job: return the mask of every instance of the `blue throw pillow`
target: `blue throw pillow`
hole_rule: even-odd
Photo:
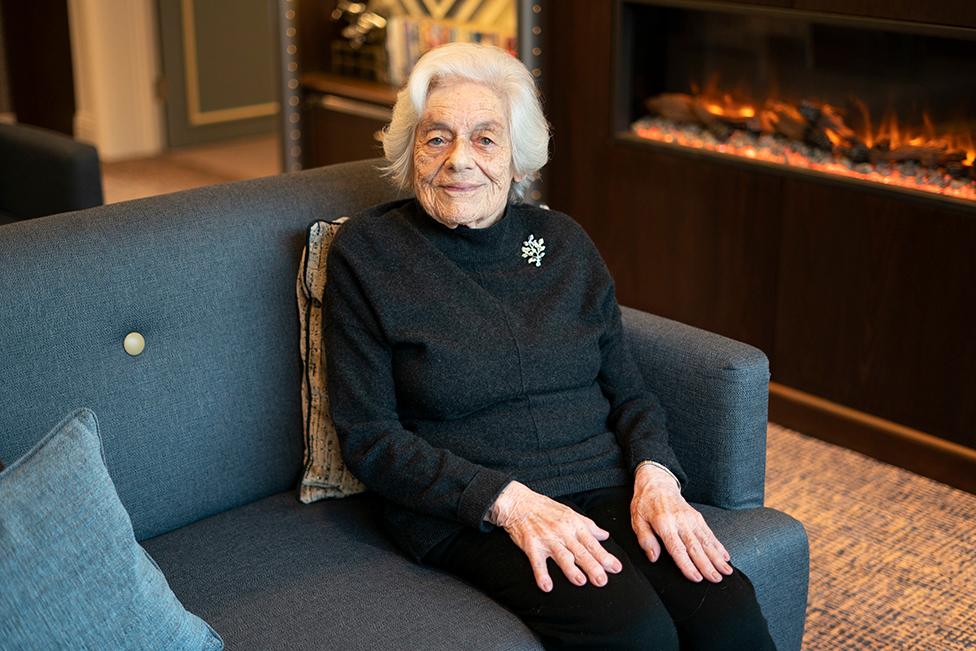
[[[96,417],[90,409],[79,409],[62,421],[29,452],[0,473],[0,646],[4,649],[154,649],[218,650],[224,647],[219,635],[204,621],[185,610],[168,585],[160,569],[136,541],[130,521],[106,469]]]

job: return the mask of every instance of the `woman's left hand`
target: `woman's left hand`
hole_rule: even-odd
[[[702,515],[686,502],[672,476],[665,471],[652,465],[645,465],[638,469],[635,479],[634,496],[631,503],[631,522],[639,542],[651,561],[655,562],[660,557],[661,549],[660,540],[684,575],[693,582],[700,582],[704,577],[715,583],[721,582],[722,575],[730,575],[734,569],[729,565],[730,555],[709,528]]]

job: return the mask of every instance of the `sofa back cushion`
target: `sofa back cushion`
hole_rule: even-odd
[[[294,284],[307,226],[315,220],[336,218],[397,197],[392,187],[378,175],[375,159],[268,178],[209,187],[0,226],[0,458],[10,461],[27,452],[58,415],[84,405],[99,414],[107,466],[140,541],[205,517],[296,486],[302,463],[301,369]],[[122,346],[129,332],[139,332],[145,340],[145,350],[133,357]]]

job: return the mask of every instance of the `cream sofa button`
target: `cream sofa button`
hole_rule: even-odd
[[[131,332],[124,338],[123,346],[126,352],[131,356],[137,356],[141,354],[145,347],[145,339],[139,332]]]

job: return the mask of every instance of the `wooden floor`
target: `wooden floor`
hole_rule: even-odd
[[[102,164],[104,203],[112,203],[225,182],[275,175],[281,172],[281,157],[277,137],[271,135],[170,150],[156,157],[135,159]]]

